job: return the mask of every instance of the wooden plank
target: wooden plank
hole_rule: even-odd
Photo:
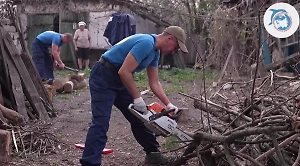
[[[12,41],[10,35],[1,28],[1,34],[2,34],[4,38],[3,39],[5,47],[11,57],[11,58],[21,77],[22,82],[24,85],[24,91],[27,98],[34,110],[38,113],[39,117],[40,120],[44,120],[49,118],[49,117],[45,108],[36,89],[28,71],[21,58],[15,50],[16,50],[15,46]]]
[[[4,104],[2,93],[2,89],[0,84],[0,104],[4,105],[2,104]]]
[[[13,93],[16,104],[16,108],[15,110],[17,111],[24,117],[25,121],[28,121],[29,119],[26,108],[25,103],[25,98],[23,94],[22,84],[18,73],[15,67],[8,56],[6,51],[4,50],[3,39],[2,41],[2,36],[0,36],[0,44],[2,55],[3,60],[4,64],[7,64],[7,69],[10,74],[10,75],[11,87],[12,93]]]
[[[23,92],[21,80],[19,74],[17,70],[13,64],[8,56],[6,51],[4,50],[3,41],[1,37],[0,38],[0,44],[2,55],[3,55],[3,59],[6,63],[7,64],[10,75],[11,85],[12,92],[13,92],[17,108],[15,111],[19,112],[24,118],[27,122],[29,119],[26,108],[25,103],[25,97]]]
[[[24,54],[21,54],[21,57],[27,69],[30,74],[31,78],[32,79],[39,94],[43,99],[45,101],[50,105],[52,112],[52,114],[55,114],[51,99],[49,98],[47,94],[47,90],[44,87],[41,78],[40,78],[34,65],[28,49],[26,46],[25,37],[24,39],[23,31],[20,20],[19,16],[20,18],[19,12],[16,17],[15,16],[16,20],[12,18],[14,24],[19,35],[19,38],[23,51]],[[12,12],[13,13],[11,8],[8,8],[12,16]]]
[[[50,104],[51,109],[51,113],[54,114],[55,114],[55,110],[52,103],[51,99],[48,97],[48,93],[40,77],[34,64],[33,63],[32,58],[27,54],[21,54],[21,57],[28,71],[36,89],[37,89],[39,95],[49,106]]]
[[[11,81],[9,77],[9,73],[7,64],[3,62],[3,57],[1,53],[0,56],[2,56],[2,60],[1,63],[2,61],[3,70],[4,70],[2,74],[1,72],[2,79],[0,76],[0,82],[4,88],[7,92],[5,95],[5,97],[9,100],[11,104],[11,108],[16,109],[17,109],[17,106],[13,103],[15,103],[15,97],[14,99],[13,94],[10,84],[11,86]],[[4,102],[5,104],[5,100],[3,100]]]

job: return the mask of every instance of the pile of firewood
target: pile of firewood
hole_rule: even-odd
[[[45,88],[38,74],[30,56],[24,51],[20,55],[17,50],[12,38],[9,33],[5,31],[3,27],[0,27],[0,143],[0,162],[9,160],[11,152],[12,131],[30,121],[31,120],[45,120],[50,118],[56,116],[53,106]]]
[[[49,98],[52,99],[56,94],[57,93],[71,93],[75,90],[78,90],[87,87],[87,82],[85,73],[79,73],[77,74],[69,74],[67,77],[65,82],[63,84],[63,81],[57,78],[53,80],[53,81],[52,85],[46,84],[44,85],[47,90]]]
[[[299,110],[300,88],[299,76],[291,77],[283,76],[273,73],[270,75],[256,80],[255,86],[251,85],[253,81],[230,82],[223,85],[220,89],[213,93],[200,96],[196,97],[181,93],[181,94],[194,100],[194,107],[199,110],[199,119],[203,127],[195,132],[188,133],[195,139],[189,143],[182,156],[175,161],[175,166],[184,165],[189,159],[198,158],[200,165],[249,166],[295,166],[300,164],[300,125]],[[253,94],[251,100],[251,92]]]

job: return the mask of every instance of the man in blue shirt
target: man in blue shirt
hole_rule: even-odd
[[[57,66],[59,69],[63,69],[65,65],[64,64],[61,60],[60,57],[60,53],[61,47],[64,43],[68,43],[72,41],[74,39],[73,38],[72,34],[68,33],[62,34],[52,31],[45,31],[37,36],[34,41],[33,40],[32,47],[33,61],[41,78],[43,82],[47,81],[52,80],[54,79],[53,66]],[[51,48],[52,57],[49,53],[49,48]]]
[[[92,122],[87,134],[84,151],[80,163],[84,166],[97,166],[101,165],[101,153],[105,146],[107,141],[107,134],[112,106],[115,105],[130,123],[133,134],[138,143],[142,146],[146,154],[145,162],[149,164],[165,164],[170,161],[158,153],[151,152],[158,152],[159,145],[154,134],[144,126],[139,119],[129,112],[128,108],[129,104],[133,103],[133,107],[143,113],[147,113],[146,105],[138,89],[135,84],[133,74],[146,68],[148,77],[149,84],[154,94],[166,105],[167,109],[176,109],[175,114],[179,109],[171,103],[165,94],[158,77],[158,63],[160,54],[165,55],[173,53],[180,48],[183,52],[188,52],[185,45],[186,35],[182,28],[175,26],[171,26],[165,29],[163,33],[157,35],[137,34],[127,37],[116,44],[109,50],[103,54],[99,61],[95,63],[90,73],[89,84],[91,96]]]

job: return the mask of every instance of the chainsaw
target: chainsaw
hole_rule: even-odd
[[[177,127],[177,122],[179,117],[182,113],[182,110],[179,110],[176,114],[174,113],[175,109],[167,110],[161,105],[159,103],[155,102],[146,106],[148,111],[145,115],[140,112],[133,107],[133,103],[128,106],[130,112],[140,119],[147,128],[151,131],[157,136],[161,136],[165,137],[174,136],[178,138],[180,140],[185,142],[194,140],[194,139],[185,132],[178,128]]]

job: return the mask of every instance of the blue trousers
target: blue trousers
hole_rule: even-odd
[[[53,61],[52,57],[49,53],[47,45],[43,44],[42,42],[37,39],[35,39],[32,44],[32,54],[33,61],[40,76],[42,80],[54,79],[54,74]]]
[[[132,97],[123,84],[120,79],[118,73],[113,71],[100,62],[96,62],[93,67],[90,74],[89,83],[91,98],[92,122],[87,134],[85,143],[85,147],[80,162],[83,166],[97,166],[101,165],[101,153],[105,146],[107,141],[107,132],[109,127],[109,123],[110,119],[112,106],[115,105],[122,113],[125,117],[130,123],[133,134],[138,143],[142,146],[144,151],[148,154],[152,152],[157,152],[159,145],[154,134],[144,126],[140,120],[131,113],[129,112],[128,107],[133,101]],[[123,126],[118,126],[121,128]]]

